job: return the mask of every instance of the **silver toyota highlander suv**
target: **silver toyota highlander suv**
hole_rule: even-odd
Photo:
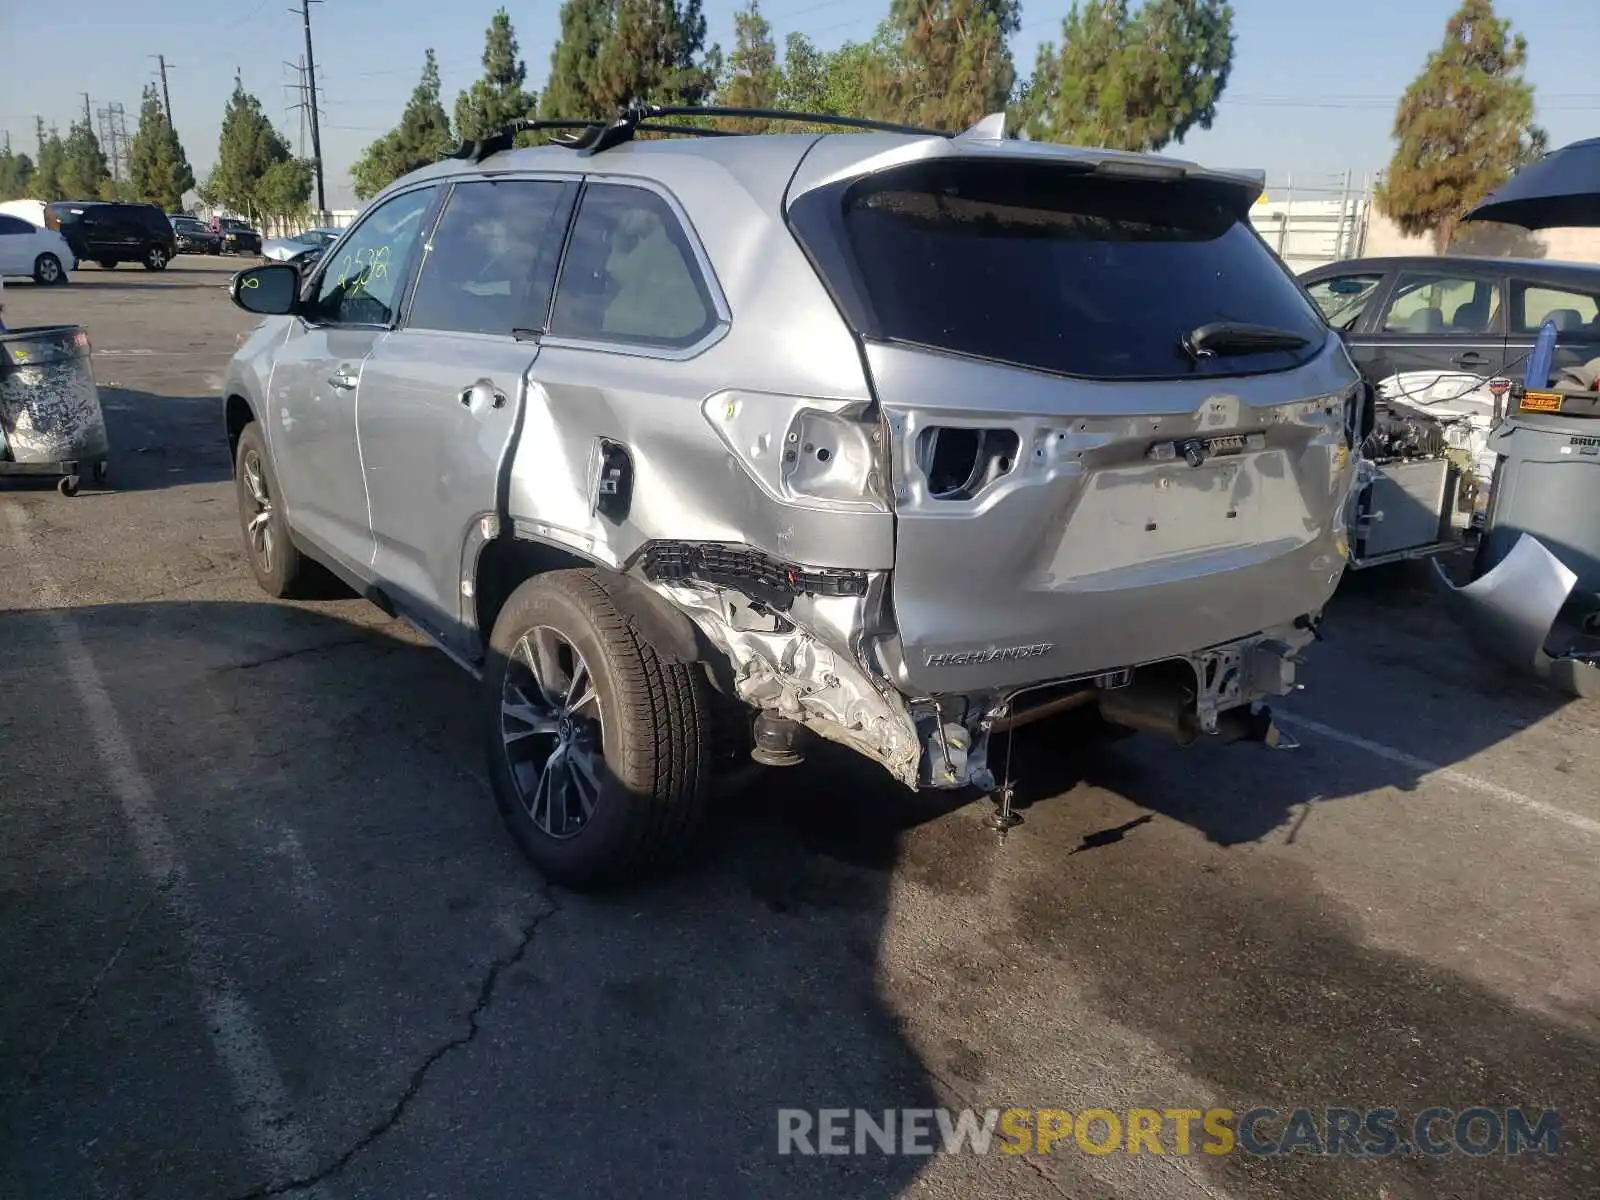
[[[226,421],[250,563],[271,596],[305,595],[330,573],[418,629],[482,680],[490,778],[510,830],[548,876],[579,887],[620,881],[666,860],[695,831],[720,751],[776,766],[800,762],[811,735],[852,746],[906,786],[991,790],[1009,820],[1010,786],[990,769],[989,740],[1044,714],[1082,705],[1110,729],[1275,742],[1266,696],[1285,694],[1344,567],[1361,384],[1341,342],[1249,223],[1262,178],[1165,158],[1007,140],[995,116],[959,136],[858,122],[847,131],[709,137],[720,130],[662,126],[685,110],[647,109],[604,123],[563,122],[556,144],[512,150],[511,129],[402,178],[379,195],[303,281],[292,266],[260,265],[234,277],[234,302],[267,318],[241,347],[225,377]]]

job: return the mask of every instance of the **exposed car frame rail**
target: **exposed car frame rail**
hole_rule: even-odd
[[[951,138],[959,135],[949,131],[869,119],[788,110],[726,106],[686,106],[636,105],[623,109],[616,119],[525,119],[514,121],[484,138],[465,141],[449,158],[478,162],[491,155],[512,148],[518,132],[566,130],[577,131],[576,136],[552,139],[552,143],[588,156],[630,141],[637,132],[700,136],[739,136],[738,131],[702,126],[662,124],[659,118],[678,117],[729,118],[779,120],[871,131]]]

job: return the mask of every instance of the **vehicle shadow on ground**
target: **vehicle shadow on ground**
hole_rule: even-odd
[[[698,850],[670,876],[608,896],[543,889],[511,849],[483,786],[475,686],[434,652],[320,610],[265,604],[166,603],[79,608],[61,615],[0,613],[0,678],[40,699],[4,715],[12,758],[55,762],[49,792],[13,791],[6,801],[0,1007],[0,1117],[19,1194],[92,1194],[100,1179],[187,1195],[244,1196],[291,1183],[241,1153],[237,1109],[159,889],[124,875],[134,858],[111,780],[150,782],[137,822],[148,841],[154,812],[181,859],[183,894],[225,952],[200,974],[211,988],[225,975],[254,1013],[316,1166],[343,1195],[505,1195],[508,1180],[537,1180],[540,1195],[663,1194],[734,1198],[899,1197],[930,1164],[918,1156],[779,1157],[777,1109],[926,1107],[959,1102],[934,1086],[935,1073],[985,1104],[1031,1103],[1079,1109],[1115,1101],[1073,1068],[1115,1048],[1065,1049],[1011,1006],[1015,996],[1058,1012],[1063,980],[1085,991],[1106,1032],[1136,1030],[1236,1112],[1254,1105],[1393,1105],[1408,1117],[1430,1104],[1561,1107],[1564,1155],[1553,1162],[1455,1161],[1190,1160],[1238,1197],[1345,1196],[1380,1172],[1408,1198],[1479,1186],[1536,1200],[1584,1194],[1600,1048],[1600,1011],[1577,1002],[1558,1017],[1518,1009],[1462,977],[1367,945],[1357,920],[1328,903],[1303,864],[1272,860],[1220,866],[1193,846],[1141,855],[1138,835],[1116,849],[1056,857],[1027,853],[1027,828],[1003,845],[936,805],[924,809],[868,763],[827,752],[718,805]],[[912,929],[923,987],[890,1000],[881,966],[895,880],[915,894],[982,900],[953,927]],[[1057,1155],[1035,1169],[1007,1162],[1010,1194],[1110,1195],[1082,1156]],[[64,646],[81,647],[123,730],[94,729],[62,678]],[[961,1013],[959,1044],[912,1042],[941,1013]],[[1011,1090],[1043,1065],[1045,1093]],[[42,738],[71,754],[39,759]],[[1150,1097],[1159,1107],[1204,1097]]]
[[[1292,723],[1308,706],[1301,694],[1270,704],[1284,715],[1283,727],[1301,746],[1286,753],[1248,745],[1222,746],[1205,739],[1184,749],[1147,734],[1076,754],[1073,728],[1050,722],[1019,731],[1014,765],[1019,809],[1051,799],[1082,782],[1111,789],[1156,812],[1190,825],[1221,846],[1254,842],[1303,821],[1310,806],[1389,787],[1412,792],[1427,773],[1467,761],[1575,702],[1569,696],[1478,652],[1445,610],[1430,584],[1431,565],[1422,562],[1347,574],[1325,613],[1322,641],[1312,645],[1300,673],[1316,702],[1316,723],[1382,746],[1385,754],[1338,742]],[[999,740],[990,752],[996,765],[1005,748]]]
[[[538,1180],[540,1195],[649,1194],[626,1181],[673,1180],[672,1193],[730,1197],[900,1196],[927,1160],[919,1157],[778,1157],[778,1108],[927,1108],[937,1103],[928,1077],[883,1001],[873,972],[887,904],[890,829],[842,830],[807,804],[818,777],[776,773],[755,800],[719,803],[708,837],[685,866],[663,880],[602,897],[545,888],[512,848],[485,787],[476,685],[435,651],[324,613],[370,609],[353,602],[320,610],[268,604],[167,603],[75,608],[65,616],[119,717],[129,752],[114,768],[97,762],[81,701],[63,679],[60,619],[26,611],[0,614],[0,676],[10,688],[47,688],[43,712],[0,714],[13,761],[42,740],[76,750],[49,788],[84,798],[68,817],[55,802],[8,800],[0,958],[0,1029],[18,1033],[0,1059],[0,1115],[23,1194],[89,1194],[101,1170],[128,1186],[225,1197],[290,1182],[238,1153],[237,1111],[217,1070],[196,1063],[216,1053],[165,919],[129,916],[150,882],[103,878],[136,862],[109,778],[146,778],[191,898],[228,952],[221,968],[254,1008],[320,1170],[394,1121],[405,1126],[367,1146],[334,1185],[362,1195],[498,1195],[511,1179]],[[109,952],[96,933],[146,927],[117,957],[71,1030],[49,1043]],[[833,782],[854,790],[864,773],[848,769]],[[92,1124],[100,1140],[86,1153],[79,1133]]]

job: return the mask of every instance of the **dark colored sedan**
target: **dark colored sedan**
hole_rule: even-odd
[[[1333,263],[1305,273],[1299,279],[1331,325],[1342,331],[1356,365],[1373,385],[1413,372],[1463,373],[1488,379],[1503,375],[1520,380],[1543,320],[1550,317],[1557,327],[1556,369],[1600,357],[1600,265],[1531,260],[1439,256],[1356,259]]]
[[[193,217],[178,216],[170,218],[177,241],[178,253],[209,254],[220,254],[222,249],[222,238],[207,227],[204,223]]]

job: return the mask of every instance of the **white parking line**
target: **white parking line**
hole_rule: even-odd
[[[1523,794],[1515,790],[1457,769],[1437,764],[1381,743],[1294,715],[1275,715],[1275,719],[1284,724],[1351,747],[1405,767],[1421,776],[1430,776],[1442,782],[1478,793],[1567,825],[1590,835],[1600,837],[1600,820],[1596,820]]]
[[[168,883],[167,904],[182,933],[207,1032],[228,1079],[246,1140],[274,1184],[315,1174],[316,1164],[310,1141],[294,1114],[288,1093],[249,1001],[226,972],[220,939],[207,925],[170,829],[160,813],[153,788],[144,775],[112,701],[78,629],[54,584],[38,568],[25,511],[13,504],[2,502],[23,566],[31,574],[43,612],[65,663],[67,677],[81,706],[92,742],[109,785],[119,802],[141,866],[153,886]],[[329,1194],[319,1187],[309,1194],[325,1197]]]

